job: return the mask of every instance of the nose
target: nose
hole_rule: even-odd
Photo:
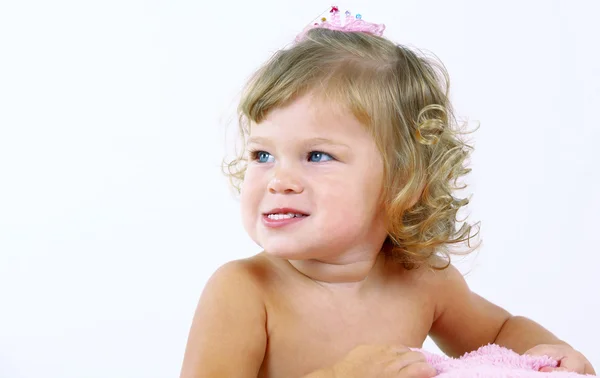
[[[285,169],[281,166],[274,169],[273,175],[270,180],[268,184],[268,189],[270,193],[275,194],[277,193],[282,194],[291,194],[300,193],[303,191],[303,187],[293,169]]]

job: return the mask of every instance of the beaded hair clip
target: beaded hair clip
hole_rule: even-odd
[[[372,23],[362,20],[362,17],[359,13],[352,17],[351,12],[347,10],[345,13],[345,21],[343,25],[340,18],[338,6],[332,6],[330,11],[331,15],[331,21],[327,21],[325,17],[320,18],[321,23],[316,22],[313,24],[306,27],[296,38],[296,42],[301,41],[309,30],[316,28],[324,28],[346,32],[362,32],[378,36],[382,36],[385,29],[385,25]]]

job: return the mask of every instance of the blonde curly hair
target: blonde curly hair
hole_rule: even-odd
[[[461,138],[449,99],[449,78],[444,66],[388,39],[363,33],[337,31],[321,28],[309,30],[304,40],[286,49],[279,50],[252,76],[244,89],[237,111],[241,148],[233,159],[224,161],[224,171],[239,194],[247,165],[245,143],[252,123],[259,124],[272,109],[280,107],[309,92],[322,100],[346,106],[371,133],[383,157],[384,169],[383,187],[389,227],[383,250],[411,269],[424,263],[436,269],[444,269],[450,265],[450,254],[469,254],[476,246],[465,252],[451,251],[450,246],[465,242],[470,246],[472,226],[465,223],[457,230],[457,212],[470,201],[466,198],[455,198],[452,191],[466,187],[456,185],[459,178],[471,171],[465,164],[472,148]]]

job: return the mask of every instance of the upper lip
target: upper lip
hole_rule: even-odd
[[[265,215],[272,214],[289,214],[287,213],[297,214],[308,215],[308,213],[297,209],[285,207],[281,207],[283,208],[275,208],[268,211],[264,213]]]

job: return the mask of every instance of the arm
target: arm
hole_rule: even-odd
[[[496,344],[509,348],[520,354],[524,353],[533,347],[540,344],[560,344],[569,345],[558,338],[539,324],[527,318],[518,316],[511,316],[504,324],[495,340]]]
[[[455,267],[451,266],[445,270],[436,273],[436,282],[434,286],[436,288],[437,312],[430,332],[430,336],[443,352],[450,356],[457,357],[489,343],[494,343],[522,353],[539,344],[554,344],[563,343],[547,330],[536,323],[526,318],[513,316],[507,311],[470,291],[463,277]]]
[[[265,352],[267,340],[266,331],[266,311],[257,279],[246,262],[234,261],[224,265],[216,271],[206,284],[196,310],[189,335],[183,362],[180,378],[257,377]]]
[[[584,355],[574,349],[567,343],[559,339],[543,327],[535,322],[524,317],[518,317],[514,316],[505,322],[496,339],[496,344],[505,346],[521,354],[544,355],[550,356],[560,362],[560,367],[565,369],[583,374],[589,374],[596,375],[594,368]],[[532,348],[532,339],[535,344]],[[552,369],[544,371],[552,371]]]

